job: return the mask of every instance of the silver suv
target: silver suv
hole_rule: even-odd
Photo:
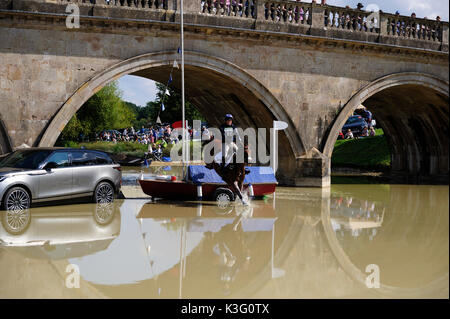
[[[5,210],[20,210],[29,208],[32,203],[87,197],[98,203],[112,202],[120,190],[122,173],[120,165],[115,163],[106,153],[92,150],[59,148],[29,148],[15,151],[0,160],[0,200],[1,208]]]

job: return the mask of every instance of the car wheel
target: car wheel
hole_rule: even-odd
[[[235,198],[234,194],[230,189],[226,188],[218,188],[215,192],[213,198],[217,203],[218,207],[227,207]]]
[[[25,232],[29,226],[31,222],[31,215],[28,209],[26,210],[12,210],[4,211],[0,212],[1,216],[1,221],[4,228],[7,232],[13,235],[19,235]]]
[[[6,194],[4,198],[3,207],[4,209],[8,211],[9,210],[13,211],[29,209],[31,204],[31,201],[30,196],[26,190],[24,188],[20,187],[12,187]]]
[[[111,202],[107,203],[97,203],[94,215],[94,219],[97,224],[101,226],[105,226],[111,223],[114,217],[115,213],[115,204]]]
[[[110,203],[114,201],[114,189],[112,185],[108,182],[100,182],[95,189],[94,194],[94,202],[97,203]]]

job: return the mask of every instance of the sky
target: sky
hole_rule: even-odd
[[[367,1],[363,0],[356,1],[350,0],[327,0],[327,4],[345,7],[347,5],[354,9],[359,1],[364,5],[364,9],[369,6],[377,5],[383,11],[393,13],[398,10],[401,15],[410,16],[413,11],[418,18],[427,17],[434,20],[439,15],[445,21],[449,21],[449,0],[371,0]],[[126,75],[119,79],[119,86],[123,93],[123,99],[141,106],[145,106],[148,101],[154,101],[156,97],[156,87],[155,82],[144,78]],[[311,2],[311,0],[303,0],[303,2]],[[318,4],[321,1],[317,0]]]

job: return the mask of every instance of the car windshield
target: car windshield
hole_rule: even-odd
[[[51,152],[50,150],[19,150],[12,153],[0,161],[0,167],[6,167],[28,169],[34,169],[38,168],[39,164],[43,162]]]
[[[351,117],[347,120],[346,125],[356,123],[361,121],[361,117]]]

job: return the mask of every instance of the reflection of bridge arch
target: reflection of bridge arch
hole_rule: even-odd
[[[281,120],[289,124],[285,134],[280,134],[280,157],[298,157],[304,153],[304,148],[300,138],[289,116],[280,103],[260,82],[236,65],[222,59],[196,52],[188,51],[185,54],[186,82],[186,95],[199,109],[211,124],[221,121],[224,113],[235,113],[239,124],[243,126],[270,128],[273,120]],[[121,62],[105,70],[82,85],[64,104],[52,120],[39,142],[39,146],[52,146],[67,123],[81,106],[95,93],[108,83],[124,75],[130,74],[145,77],[163,83],[167,82],[168,77],[173,61],[179,59],[179,55],[172,51],[165,51],[140,55]],[[175,70],[172,86],[176,87],[180,85],[180,71]]]
[[[372,82],[360,90],[347,102],[334,122],[324,142],[323,153],[331,158],[335,142],[339,132],[347,119],[359,105],[363,104],[370,109],[385,132],[391,148],[391,163],[393,172],[402,172],[412,176],[440,176],[448,181],[449,127],[449,83],[428,74],[408,72],[406,73],[397,73],[382,77]]]
[[[425,221],[432,200],[443,200],[449,191],[444,189],[426,192],[420,189],[410,189],[406,191],[401,190],[402,186],[391,186],[390,197],[388,205],[389,211],[384,218],[381,231],[377,236],[378,241],[382,237],[384,242],[395,243],[393,247],[389,247],[387,252],[382,250],[382,244],[372,243],[372,247],[367,246],[367,252],[359,248],[357,253],[349,253],[338,239],[332,226],[330,209],[323,209],[321,218],[324,232],[331,251],[346,274],[363,288],[386,297],[407,298],[416,298],[439,295],[448,288],[448,267],[444,272],[437,275],[436,269],[429,268],[425,269],[424,265],[435,264],[442,268],[442,259],[448,260],[448,246],[446,251],[440,251],[436,254],[437,247],[442,248],[439,244],[440,238],[443,243],[448,236],[448,208],[442,210],[438,216],[433,216],[432,220]],[[377,264],[380,268],[380,288],[374,289],[366,289],[366,278],[370,273],[364,272],[366,266],[372,263]],[[402,271],[406,274],[415,275],[410,273],[411,265],[420,272],[430,272],[433,277],[429,282],[426,276],[418,276],[424,278],[409,278],[408,283],[409,287],[399,286],[394,282],[399,282],[405,278],[396,278]],[[412,246],[418,251],[417,256],[410,256],[405,258],[405,249]],[[433,236],[423,232],[430,229],[423,227],[425,223],[432,223]],[[413,239],[421,240],[417,238],[425,240],[415,247]],[[395,271],[391,272],[386,268],[395,263]],[[382,252],[382,256],[377,255],[380,251]],[[424,251],[428,252],[424,258]],[[437,242],[435,236],[439,238]]]

